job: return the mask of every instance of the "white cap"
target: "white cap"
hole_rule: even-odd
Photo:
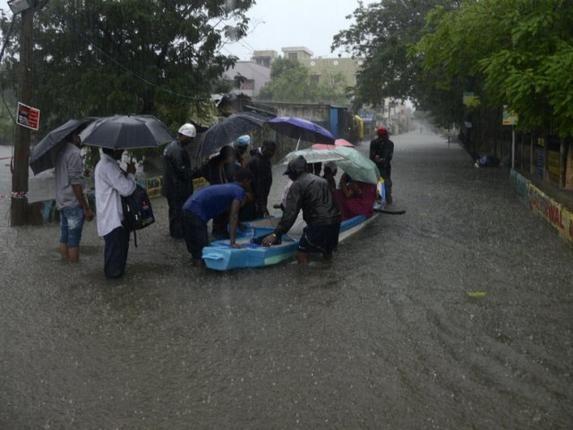
[[[179,128],[178,133],[187,137],[194,138],[197,134],[196,129],[194,125],[189,123],[186,123]]]

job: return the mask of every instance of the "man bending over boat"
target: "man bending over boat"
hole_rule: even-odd
[[[307,172],[307,162],[302,156],[290,161],[285,173],[293,182],[288,192],[283,215],[275,231],[263,240],[263,245],[269,247],[279,242],[282,235],[287,233],[292,227],[296,220],[301,209],[303,213],[303,217],[307,225],[300,240],[297,255],[297,259],[300,264],[308,264],[310,253],[319,253],[329,260],[337,246],[340,228],[340,213],[335,204],[328,182],[324,179]]]
[[[202,252],[204,247],[208,245],[209,241],[207,223],[211,220],[229,212],[229,225],[230,245],[235,248],[241,248],[236,242],[236,234],[239,223],[239,211],[247,202],[247,192],[250,188],[253,176],[247,168],[241,168],[235,174],[235,182],[209,186],[193,194],[183,205],[185,242],[188,250],[192,255],[194,265],[198,267],[202,266]]]

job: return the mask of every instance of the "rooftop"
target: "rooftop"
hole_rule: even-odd
[[[309,48],[305,47],[283,47],[282,50],[285,53],[299,52],[303,52],[309,55],[309,56],[313,56],[314,54]]]

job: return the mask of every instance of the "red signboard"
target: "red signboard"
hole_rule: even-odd
[[[40,124],[40,110],[36,108],[18,102],[17,119],[17,123],[22,126],[34,130],[38,131]]]

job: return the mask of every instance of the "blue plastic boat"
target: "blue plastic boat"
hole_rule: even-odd
[[[232,248],[228,240],[213,242],[203,250],[203,259],[207,267],[212,270],[223,271],[245,268],[259,268],[274,265],[290,259],[294,256],[298,247],[298,243],[303,225],[293,228],[289,234],[282,237],[282,243],[268,248],[252,243],[252,239],[270,234],[274,231],[274,227],[278,221],[278,218],[270,218],[247,224],[238,234],[237,241],[242,247],[241,249]],[[369,218],[359,216],[345,221],[341,224],[340,237],[340,242],[359,231],[375,217]]]

